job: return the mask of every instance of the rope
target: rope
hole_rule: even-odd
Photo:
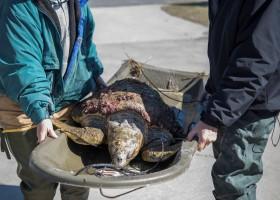
[[[102,188],[99,188],[99,191],[102,196],[106,198],[113,199],[123,196],[138,190],[141,189],[142,189],[146,186],[143,186],[136,188],[120,194],[114,196],[110,196],[105,194],[104,193]]]

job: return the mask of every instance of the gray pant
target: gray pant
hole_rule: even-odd
[[[26,132],[20,133],[10,133],[6,135],[10,149],[18,164],[17,173],[19,177],[22,181],[20,185],[21,190],[24,196],[24,200],[52,200],[54,197],[58,183],[52,183],[41,177],[36,174],[30,169],[29,164],[29,158],[32,151],[36,146],[37,137],[36,136],[36,129],[33,129]],[[62,200],[88,200],[89,190],[88,188],[82,188],[71,186],[64,185],[60,185],[61,196]]]
[[[218,139],[213,146],[214,155],[216,160],[212,170],[212,177],[215,188],[213,194],[217,200],[256,200],[256,183],[261,179],[263,172],[262,156],[268,140],[270,132],[272,131],[275,124],[275,117],[270,115],[270,116],[265,117],[252,111],[248,111],[245,115],[230,127],[225,127],[220,129],[218,135]]]

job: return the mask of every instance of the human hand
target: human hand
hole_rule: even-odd
[[[100,76],[96,78],[96,82],[99,88],[102,89],[106,88],[107,86],[106,82],[105,82],[101,76]]]
[[[195,136],[198,136],[199,140],[198,141],[198,151],[202,151],[204,149],[211,143],[216,141],[217,139],[218,129],[214,127],[208,125],[201,121],[199,121],[195,126],[188,134],[187,138],[190,142]]]
[[[37,126],[37,136],[38,140],[37,141],[38,143],[42,143],[46,138],[48,136],[53,138],[57,138],[58,137],[55,132],[53,128],[53,125],[51,119],[45,119],[41,121]]]

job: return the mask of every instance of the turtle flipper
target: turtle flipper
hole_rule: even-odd
[[[164,145],[143,150],[141,156],[144,161],[149,162],[160,162],[164,161],[168,159],[174,155],[179,151],[180,151],[182,144],[182,142],[180,142],[172,145],[168,145],[164,146]]]
[[[142,147],[142,151],[141,155],[143,160],[147,162],[159,162],[167,160],[169,158],[174,155],[181,149],[182,143],[175,143],[175,141],[172,135],[168,130],[162,129],[158,127],[153,127],[151,128],[150,128],[148,133],[145,139],[145,144],[143,148]]]
[[[104,134],[102,130],[100,129],[89,127],[82,127],[84,128],[72,126],[65,123],[61,121],[56,119],[52,119],[53,124],[62,132],[64,133],[71,139],[75,142],[79,144],[86,145],[98,145],[103,143],[104,141]]]

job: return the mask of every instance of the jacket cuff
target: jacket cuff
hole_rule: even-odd
[[[33,123],[37,125],[38,124],[43,120],[45,119],[49,119],[52,114],[53,114],[53,110],[54,110],[52,105],[51,104],[41,103],[40,104],[34,107],[32,113],[31,111],[31,115],[28,117],[30,117]]]
[[[92,67],[93,67],[93,78],[97,78],[98,77],[103,73],[104,69],[103,65],[98,57],[97,59],[96,57],[95,62]]]
[[[222,126],[224,125],[219,121],[219,120],[215,118],[211,115],[205,112],[202,112],[201,117],[201,121],[210,126],[214,127],[218,129]]]

